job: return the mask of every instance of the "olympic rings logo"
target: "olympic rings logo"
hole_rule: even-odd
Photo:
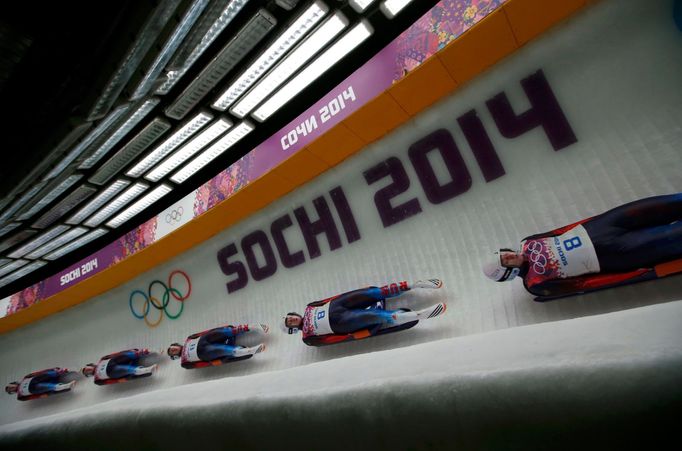
[[[533,241],[526,249],[532,253],[529,255],[529,259],[533,264],[533,271],[540,275],[545,274],[546,270],[547,263],[547,259],[545,255],[541,253],[543,249],[542,243],[538,241]]]
[[[184,210],[182,206],[177,207],[179,208],[173,210],[167,214],[166,213],[165,219],[166,223],[170,224],[173,222],[179,222],[182,217]]]
[[[191,281],[188,275],[184,271],[178,270],[174,270],[170,274],[166,283],[160,280],[153,280],[149,285],[146,293],[141,290],[133,290],[130,295],[129,300],[130,311],[135,318],[142,320],[150,327],[155,327],[160,324],[165,314],[169,319],[174,320],[180,317],[184,308],[184,301],[189,298],[192,288]],[[187,292],[184,296],[178,289],[173,287],[173,279],[175,275],[179,275],[185,278],[188,286]],[[133,305],[133,301],[136,296],[143,297],[144,301],[141,314],[136,311]],[[168,309],[172,296],[179,304],[179,310],[175,313],[170,313]],[[147,319],[152,307],[159,311],[158,318],[154,322]],[[161,302],[154,294],[154,290],[158,285],[164,290]]]

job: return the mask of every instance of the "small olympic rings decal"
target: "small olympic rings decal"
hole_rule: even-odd
[[[169,319],[173,320],[180,317],[184,309],[184,302],[191,295],[192,287],[190,277],[183,271],[179,270],[175,270],[170,273],[167,282],[156,279],[150,283],[146,292],[138,289],[132,291],[129,297],[129,305],[131,313],[135,318],[143,320],[150,327],[155,327],[159,325],[165,315]],[[178,276],[182,277],[186,280],[187,288],[187,292],[183,295],[181,291],[173,286],[174,276]],[[180,304],[175,313],[171,313],[168,308],[172,297]],[[134,307],[134,300],[141,297],[143,301],[142,314]],[[149,319],[151,310],[159,310],[158,317],[152,320]],[[139,306],[139,299],[135,304]],[[161,298],[159,301],[159,293]]]
[[[184,212],[183,206],[179,206],[179,207],[166,214],[165,219],[166,223],[170,224],[174,222],[179,222],[181,219]]]

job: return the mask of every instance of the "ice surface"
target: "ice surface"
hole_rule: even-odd
[[[606,445],[609,449],[639,443],[643,433],[663,432],[675,420],[682,404],[682,301],[602,315],[522,327],[347,357],[289,369],[185,385],[138,395],[68,412],[0,427],[0,446],[28,449],[186,449],[198,446],[221,449],[486,449],[560,449]],[[637,427],[635,437],[618,427]],[[656,437],[646,437],[646,444],[656,443]]]

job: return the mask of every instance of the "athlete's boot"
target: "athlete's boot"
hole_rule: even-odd
[[[265,344],[260,344],[253,347],[239,347],[235,349],[233,353],[233,357],[241,357],[245,356],[252,355],[262,352],[265,348]]]
[[[419,280],[415,282],[415,283],[411,285],[411,288],[438,289],[443,286],[443,282],[439,279],[435,279]]]
[[[67,383],[57,383],[54,389],[55,392],[63,391],[72,389],[73,385],[74,386],[76,382],[75,380]]]
[[[156,364],[147,367],[139,366],[136,368],[134,374],[137,376],[139,376],[147,374],[153,374],[159,366]]]
[[[442,314],[446,311],[447,307],[446,304],[441,302],[425,309],[420,310],[415,312],[420,320],[423,319],[433,318]]]

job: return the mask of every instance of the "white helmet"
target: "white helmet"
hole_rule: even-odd
[[[501,252],[515,252],[514,250],[505,248],[506,249],[501,249],[493,254],[494,256],[487,262],[483,266],[483,273],[489,278],[497,282],[503,282],[510,281],[516,277],[520,273],[520,268],[516,267],[506,267],[501,264],[500,255]]]

